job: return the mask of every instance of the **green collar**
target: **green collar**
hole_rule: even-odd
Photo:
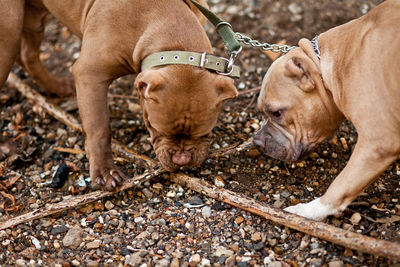
[[[142,62],[141,67],[141,71],[143,71],[153,67],[174,64],[181,64],[194,66],[214,71],[219,74],[229,76],[233,78],[240,78],[240,68],[237,66],[231,64],[234,63],[227,59],[208,54],[206,52],[202,53],[182,51],[164,51],[148,55]]]

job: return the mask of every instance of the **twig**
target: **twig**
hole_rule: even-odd
[[[214,157],[220,157],[225,156],[238,152],[242,151],[242,150],[250,148],[254,146],[253,143],[253,138],[251,138],[239,144],[237,144],[223,148],[213,151],[211,155],[209,156]]]
[[[127,99],[136,100],[139,98],[136,96],[123,95],[119,94],[113,94],[109,93],[107,96],[109,97],[107,98],[118,98]]]
[[[248,109],[249,108],[252,106],[257,96],[257,94],[254,94],[250,102],[245,108],[243,111],[244,112],[246,112]]]
[[[247,211],[274,222],[302,232],[328,241],[340,245],[356,250],[374,255],[400,260],[400,244],[398,243],[377,239],[349,231],[321,222],[314,221],[270,206],[264,203],[259,202],[253,199],[225,189],[218,188],[200,179],[188,176],[182,173],[171,174],[171,180],[176,183],[191,189],[204,195],[218,200]]]
[[[109,196],[111,196],[117,193],[133,187],[138,185],[143,182],[151,179],[166,172],[164,169],[157,169],[157,170],[147,173],[142,174],[131,179],[126,180],[123,184],[114,191],[96,191],[83,195],[79,195],[55,204],[50,204],[31,212],[0,222],[0,230],[2,230],[24,223],[56,213],[69,209],[78,207],[103,198]]]
[[[261,87],[256,87],[251,89],[240,91],[239,90],[239,95],[243,95],[251,93],[260,91]]]

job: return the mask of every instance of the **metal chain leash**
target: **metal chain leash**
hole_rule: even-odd
[[[259,42],[259,41],[251,39],[251,38],[241,33],[237,32],[235,34],[235,38],[240,42],[244,43],[244,44],[263,49],[264,50],[269,50],[273,52],[279,52],[286,53],[295,48],[297,47],[295,46],[281,45],[276,44],[262,43]]]

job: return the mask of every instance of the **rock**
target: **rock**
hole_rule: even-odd
[[[203,258],[200,263],[199,266],[200,267],[211,267],[211,265],[210,260]]]
[[[102,242],[101,240],[95,240],[86,244],[86,248],[90,250],[91,249],[95,249],[99,248]]]
[[[237,253],[239,250],[239,246],[237,244],[233,244],[229,246],[229,249],[233,251],[235,253]]]
[[[76,249],[81,244],[82,240],[83,229],[79,226],[77,225],[70,229],[69,230],[63,239],[63,245],[65,248]]]
[[[34,259],[38,256],[35,254],[39,252],[38,251],[37,249],[33,247],[28,247],[30,248],[27,248],[20,253],[24,258],[30,259]]]
[[[133,113],[139,113],[141,110],[141,106],[139,104],[131,102],[129,102],[128,105],[128,110]]]
[[[21,259],[17,259],[19,260],[16,260],[15,264],[17,265],[15,266],[22,266],[20,267],[25,266],[26,266],[26,264],[25,260]]]
[[[206,218],[211,216],[211,208],[208,206],[204,206],[202,209],[202,215],[205,219]]]
[[[361,220],[362,218],[360,214],[359,213],[355,213],[351,216],[350,220],[353,225],[358,224]]]
[[[171,262],[170,267],[179,267],[180,265],[179,259],[177,258],[173,258],[173,260]]]
[[[110,210],[114,208],[114,204],[109,200],[107,200],[105,204],[105,208],[108,210]]]
[[[322,266],[322,259],[318,258],[314,258],[310,260],[310,266],[313,267],[318,267]]]
[[[128,264],[131,266],[139,266],[139,265],[142,261],[143,259],[141,255],[140,256],[140,252],[136,252],[136,253],[130,255],[130,259]]]
[[[343,267],[344,265],[345,264],[341,261],[331,261],[333,262],[329,262],[328,267]]]
[[[149,232],[145,231],[142,232],[136,236],[136,239],[146,239],[150,234]]]
[[[216,176],[214,180],[214,185],[217,187],[223,188],[225,186],[225,182],[221,176]]]
[[[194,266],[196,266],[201,260],[201,258],[199,254],[194,254],[189,261],[189,265]]]
[[[234,253],[233,251],[226,248],[222,246],[220,246],[215,249],[214,255],[218,257],[229,257],[233,255]]]
[[[269,267],[282,267],[282,262],[278,261],[273,261],[275,262],[270,262],[266,265]]]
[[[40,242],[36,237],[32,236],[31,239],[32,243],[37,249],[41,249],[41,245]]]
[[[261,240],[262,236],[261,238],[261,234],[260,232],[256,232],[251,235],[251,239],[253,242],[257,242]]]
[[[162,259],[155,264],[156,267],[169,267],[170,263],[170,262],[169,260],[164,258],[165,259]]]
[[[89,267],[98,267],[100,265],[98,261],[94,260],[87,260],[86,262],[86,266]]]
[[[189,204],[194,206],[197,205],[201,205],[203,204],[203,200],[199,197],[197,196],[193,196],[195,197],[190,198],[188,201]]]
[[[50,234],[52,235],[56,235],[66,232],[70,230],[68,227],[64,226],[57,226],[59,227],[55,227],[51,230]]]
[[[229,257],[225,260],[225,266],[231,267],[235,266],[236,262],[236,257],[237,256],[233,255]]]
[[[236,216],[235,223],[239,225],[244,221],[244,218],[241,216],[238,216],[237,218]]]

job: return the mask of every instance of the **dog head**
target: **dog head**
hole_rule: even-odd
[[[151,142],[158,158],[165,169],[173,171],[183,166],[191,167],[200,165],[207,158],[212,130],[216,123],[223,101],[230,98],[236,97],[238,93],[231,78],[216,74],[196,67],[171,65],[160,68],[147,70],[139,74],[135,82],[135,87],[139,92],[144,119],[151,136]]]
[[[265,153],[274,158],[287,161],[298,161],[305,153],[310,151],[314,146],[333,134],[339,126],[343,119],[343,117],[336,107],[329,91],[324,87],[318,65],[318,59],[312,58],[300,47],[292,50],[287,54],[276,60],[270,67],[264,78],[257,104],[257,109],[264,115],[264,122],[261,128],[257,133],[254,139],[254,143]]]

